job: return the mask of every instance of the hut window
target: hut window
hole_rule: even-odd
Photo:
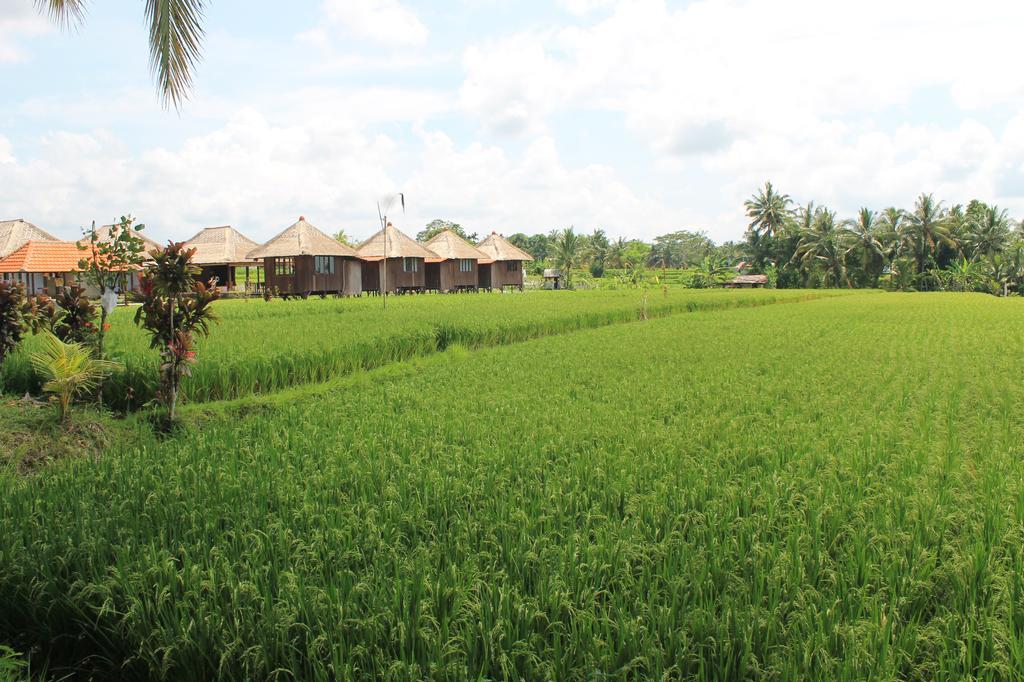
[[[403,260],[403,271],[409,273],[413,273],[418,272],[419,259],[412,257],[404,257]]]
[[[519,261],[506,261],[506,270],[509,272],[518,272],[520,268],[519,269],[520,264]]]
[[[459,259],[459,272],[472,272],[472,259]]]
[[[335,274],[335,257],[331,256],[315,256],[315,274]]]
[[[286,258],[279,258],[275,259],[275,275],[280,276],[290,276],[294,274],[294,259],[290,257]]]

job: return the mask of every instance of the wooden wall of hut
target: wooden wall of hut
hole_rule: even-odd
[[[362,290],[362,262],[356,259],[339,256],[328,256],[334,259],[334,273],[316,273],[315,268],[315,256],[307,255],[285,259],[269,257],[265,259],[264,285],[285,294],[326,293],[338,293],[346,295],[359,295]],[[292,274],[278,274],[278,263],[291,259],[293,265]]]
[[[444,291],[455,291],[461,289],[478,287],[478,265],[476,260],[468,260],[472,265],[471,270],[467,271],[460,270],[460,260],[452,259],[439,262],[439,290]]]
[[[479,279],[481,288],[501,289],[507,286],[512,286],[522,289],[524,282],[524,270],[522,261],[497,261],[492,264],[481,266],[481,275]],[[515,270],[509,270],[509,263],[514,264]],[[488,269],[489,273],[485,275],[483,271],[484,267]],[[484,279],[489,280],[489,286],[484,284]]]
[[[424,290],[426,286],[426,264],[423,258],[409,259],[417,261],[417,272],[405,272],[403,266],[403,258],[387,258],[386,285],[388,293],[395,293],[400,290]],[[362,282],[364,291],[380,291],[385,260],[364,263]]]

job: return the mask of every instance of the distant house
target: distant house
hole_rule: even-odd
[[[489,236],[477,244],[477,248],[486,255],[487,259],[479,261],[479,287],[485,289],[501,289],[508,286],[523,288],[524,278],[523,263],[535,260],[530,254],[520,249],[494,231]]]
[[[734,277],[730,282],[725,282],[722,286],[729,288],[762,288],[768,285],[768,279],[767,275],[759,274],[753,275],[741,275]]]
[[[552,289],[557,290],[562,288],[562,279],[563,277],[561,269],[543,269],[544,287],[547,289]]]
[[[263,262],[265,286],[283,294],[300,295],[333,293],[348,295],[360,295],[362,264],[354,250],[320,231],[300,216],[299,220],[269,241],[246,254],[247,259]]]
[[[49,240],[47,241],[28,241],[0,260],[0,280],[22,284],[29,295],[43,293],[54,296],[58,287],[79,283],[79,265],[84,253],[72,242]]]
[[[245,268],[244,284],[250,283],[250,269],[263,268],[261,263],[248,257],[259,245],[230,226],[206,227],[186,242],[188,247],[195,249],[192,262],[201,268],[200,280],[207,282],[216,277],[218,284],[229,291],[237,287],[236,268]]]
[[[423,291],[426,286],[426,260],[440,258],[435,253],[398,230],[389,222],[384,229],[377,232],[357,247],[357,254],[365,263],[363,269],[363,289],[367,291],[395,293],[409,291]]]
[[[62,241],[31,223],[19,218],[17,219],[0,221],[0,259],[5,258],[25,244],[30,241],[46,241],[55,242]]]
[[[437,256],[426,260],[426,289],[443,291],[474,290],[478,288],[478,263],[481,259],[488,260],[487,256],[453,231],[445,230],[432,238],[424,245]]]

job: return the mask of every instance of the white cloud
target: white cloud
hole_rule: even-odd
[[[41,17],[34,7],[31,0],[0,0],[0,64],[22,62],[27,60],[29,55],[17,42],[18,37],[29,37],[47,32],[51,27],[45,18]]]
[[[323,8],[329,22],[344,29],[351,35],[358,38],[391,45],[418,46],[425,44],[428,37],[428,31],[415,12],[396,0],[325,0]],[[326,41],[326,37],[319,38]]]
[[[518,231],[533,233],[574,225],[585,232],[600,227],[615,235],[655,234],[676,225],[674,215],[652,198],[637,196],[608,166],[593,164],[577,168],[567,167],[558,154],[555,141],[549,137],[539,137],[529,144],[518,158],[510,157],[502,148],[473,143],[460,150],[444,132],[424,133],[418,168],[405,184],[413,218],[421,223],[437,217],[453,219],[472,232],[486,233],[493,229],[506,234]]]
[[[5,139],[0,137],[0,205],[67,238],[77,236],[78,228],[93,219],[104,221],[129,211],[147,223],[153,237],[184,239],[205,225],[231,223],[256,240],[267,239],[302,214],[324,230],[346,229],[351,235],[366,236],[375,228],[374,200],[385,192],[405,191],[409,209],[395,224],[413,233],[436,216],[454,219],[473,231],[543,231],[572,224],[585,231],[601,226],[613,234],[636,234],[638,224],[648,236],[673,226],[674,216],[650,197],[637,196],[607,165],[594,164],[572,169],[561,160],[553,138],[539,137],[516,156],[499,147],[474,143],[461,147],[443,132],[421,129],[412,143],[401,143],[354,123],[317,119],[271,120],[256,110],[244,109],[213,132],[189,138],[176,148],[156,147],[138,152],[105,131],[51,133],[38,143],[39,152],[31,158],[15,158]]]
[[[1024,23],[1024,3],[978,0],[967,13],[955,0],[866,0],[856,3],[815,0],[699,0],[673,10],[662,0],[625,0],[593,20],[587,13],[601,2],[563,0],[564,7],[582,16],[571,26],[504,36],[466,49],[460,104],[484,131],[529,136],[549,132],[553,117],[592,109],[620,114],[628,132],[646,145],[654,159],[652,176],[704,176],[684,199],[700,205],[713,234],[739,237],[743,220],[722,217],[739,213],[741,200],[768,177],[795,195],[852,206],[892,199],[906,205],[921,190],[943,193],[952,200],[1003,197],[1017,210],[1024,210],[1024,200],[1004,195],[1014,183],[1000,182],[1000,173],[1019,172],[996,142],[1000,135],[976,117],[994,109],[1016,111],[1024,104],[1024,72],[1016,68],[1017,34]],[[720,206],[736,206],[736,211],[711,211],[709,197],[718,194]],[[932,122],[934,108],[940,109],[944,123]]]

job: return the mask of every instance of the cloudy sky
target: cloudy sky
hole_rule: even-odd
[[[206,13],[207,42],[193,97],[180,112],[162,110],[149,72],[142,0],[94,0],[79,30],[58,30],[36,14],[31,0],[0,0],[0,219],[22,217],[66,238],[78,236],[81,226],[132,211],[159,239],[186,238],[203,226],[232,224],[257,240],[267,239],[303,214],[321,229],[365,237],[375,229],[377,199],[388,192],[405,191],[409,211],[394,222],[411,233],[436,217],[452,219],[473,231],[538,232],[566,226],[646,238],[678,228],[705,229],[717,241],[740,238],[745,226],[741,201],[767,178],[801,202],[812,199],[850,214],[860,206],[910,205],[923,190],[955,203],[976,197],[1008,208],[1014,217],[1024,217],[1024,69],[1020,69],[1024,2],[1001,0],[699,0],[692,2],[585,0],[354,0],[292,1],[214,0]]]

